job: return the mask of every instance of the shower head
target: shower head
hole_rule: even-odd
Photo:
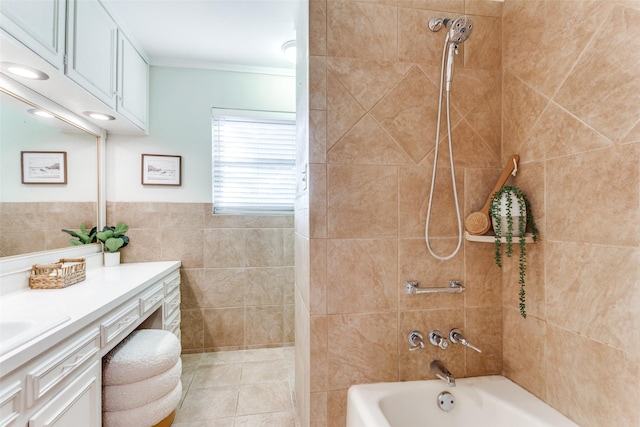
[[[455,19],[443,18],[430,18],[429,25],[430,30],[436,32],[440,30],[443,26],[449,30],[448,34],[450,42],[458,44],[463,42],[471,35],[473,28],[472,19],[468,16],[464,15]]]
[[[457,44],[462,43],[471,35],[473,28],[473,24],[471,18],[465,15],[459,17],[454,20],[446,19],[443,20],[445,27],[449,29],[449,37],[450,41]]]

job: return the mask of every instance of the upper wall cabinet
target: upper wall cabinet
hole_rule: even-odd
[[[84,88],[115,110],[116,106],[117,39],[118,31],[117,25],[99,1],[71,0],[69,4],[69,16],[67,28],[67,59],[66,74]]]
[[[66,0],[37,0],[33,1],[17,0],[1,0],[0,5],[0,24],[3,30],[22,42],[26,46],[59,70],[63,70],[64,66],[65,42],[65,24]]]
[[[122,31],[118,32],[118,62],[117,85],[117,111],[141,128],[146,130],[148,115],[148,79],[149,73],[148,64],[145,60],[126,37]]]
[[[149,67],[146,59],[125,34],[100,0],[0,0],[0,26],[4,32],[50,63],[64,76],[62,84],[84,89],[83,94],[90,94],[109,107],[118,120],[102,125],[109,130],[117,122],[128,123],[128,127],[135,127],[143,132],[147,131],[148,111]],[[81,105],[72,100],[51,98],[62,105],[66,103]],[[73,93],[60,89],[59,93]],[[80,114],[84,111],[73,111]]]

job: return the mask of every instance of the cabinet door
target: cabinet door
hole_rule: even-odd
[[[64,49],[66,1],[62,0],[1,0],[0,5],[0,24],[1,28],[55,67],[61,71],[64,66]]]
[[[41,409],[29,419],[28,427],[99,427],[101,423],[101,361],[96,361],[92,365],[52,399]]]
[[[139,53],[133,45],[120,30],[118,33],[118,90],[117,111],[143,130],[147,130],[148,98],[148,63]]]
[[[65,73],[78,84],[115,110],[116,104],[117,25],[98,0],[72,0],[68,1],[69,9],[69,18],[67,28],[68,55]]]

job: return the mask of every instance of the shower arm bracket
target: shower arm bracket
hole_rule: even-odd
[[[419,288],[419,283],[415,281],[407,281],[405,285],[406,294],[412,295],[416,294],[437,293],[461,293],[465,291],[465,287],[458,281],[450,280],[447,287],[437,287]]]

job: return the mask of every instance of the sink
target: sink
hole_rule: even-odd
[[[0,356],[40,336],[48,331],[65,322],[71,319],[69,316],[61,315],[56,316],[12,318],[0,319]]]

